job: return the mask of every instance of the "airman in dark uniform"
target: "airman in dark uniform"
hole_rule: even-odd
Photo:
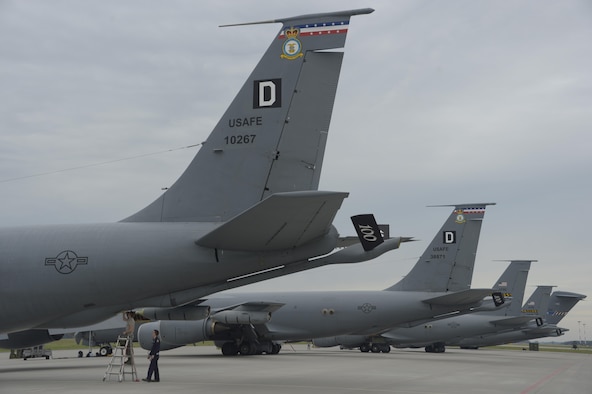
[[[158,363],[160,347],[159,330],[153,330],[153,342],[148,358],[150,361],[150,363],[148,371],[147,378],[142,380],[146,382],[160,382]],[[154,373],[154,380],[152,380],[152,376]]]

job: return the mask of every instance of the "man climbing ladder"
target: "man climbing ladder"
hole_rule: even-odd
[[[116,346],[113,353],[103,378],[103,382],[112,376],[110,375],[118,375],[118,381],[121,382],[125,379],[125,374],[131,374],[132,381],[139,381],[135,364],[133,351],[132,336],[128,336],[120,335],[117,340]],[[125,369],[129,367],[129,371]]]
[[[125,379],[125,374],[131,374],[132,378],[132,381],[138,381],[137,372],[134,359],[133,352],[132,340],[130,336],[119,336],[113,353],[103,378],[103,382],[112,376],[110,375],[118,375],[118,381],[121,382]],[[124,361],[128,357],[129,362]],[[127,368],[131,369],[126,371]]]

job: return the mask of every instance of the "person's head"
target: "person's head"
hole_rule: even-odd
[[[152,332],[153,338],[155,338],[159,336],[159,331],[157,330],[153,330],[153,334]]]

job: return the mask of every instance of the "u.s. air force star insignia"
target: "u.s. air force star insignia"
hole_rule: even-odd
[[[88,262],[88,257],[78,257],[76,253],[70,250],[60,252],[55,258],[45,258],[45,266],[53,265],[58,272],[62,274],[68,274],[74,271],[78,265],[86,265]]]
[[[285,35],[286,39],[282,46],[282,54],[280,57],[285,59],[292,60],[303,56],[302,49],[302,44],[297,38],[299,34],[299,29],[294,27],[285,30]]]
[[[357,309],[362,311],[362,312],[367,314],[368,313],[373,312],[371,311],[376,310],[376,306],[373,305],[369,303],[364,303],[364,304],[360,306],[359,305]]]

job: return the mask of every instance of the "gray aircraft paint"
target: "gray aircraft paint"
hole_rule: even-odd
[[[162,349],[172,348],[203,340],[276,341],[309,339],[322,336],[346,334],[354,332],[375,333],[398,324],[409,324],[459,310],[465,312],[481,304],[482,298],[491,293],[492,289],[469,289],[472,274],[476,249],[486,204],[463,204],[455,207],[443,226],[436,234],[426,252],[410,272],[425,279],[412,282],[416,284],[413,290],[395,290],[395,285],[383,291],[303,292],[275,292],[214,295],[202,301],[199,305],[210,307],[212,312],[209,318],[196,321],[184,321],[170,320],[144,324],[139,333],[139,340],[143,347],[149,346],[148,335],[155,328],[160,330]],[[223,311],[233,311],[233,317],[244,322],[233,324],[220,322],[217,315]],[[274,305],[274,311],[265,310],[266,320],[253,324],[253,320],[261,317],[260,313],[265,305]],[[233,330],[242,334],[240,338],[226,338],[227,333]],[[445,291],[452,286],[463,290],[456,292]],[[243,338],[244,331],[250,331],[251,339]],[[435,248],[443,258],[432,257]],[[457,237],[445,237],[453,232]],[[456,303],[450,302],[453,296]],[[447,244],[455,247],[446,248]]]
[[[502,338],[511,333],[515,333],[526,327],[537,327],[538,323],[533,319],[544,317],[544,312],[548,307],[553,286],[539,285],[524,304],[521,310],[521,315],[525,316],[532,319],[516,325],[499,329],[491,332],[484,333],[480,335],[468,336],[447,341],[448,345],[455,345],[468,348],[476,348],[475,343],[483,343],[487,341],[496,340],[493,338]]]
[[[474,205],[467,204],[457,206],[457,208],[444,224],[438,234],[424,252],[417,264],[412,268],[411,272],[400,281],[386,290],[400,290],[459,291],[470,288],[479,236],[486,204]],[[439,274],[426,276],[425,272],[434,264]]]
[[[226,221],[273,193],[317,189],[322,162],[343,54],[339,52],[318,52],[321,50],[344,47],[350,16],[373,12],[369,8],[343,12],[279,19],[283,26],[239,92],[183,175],[165,193],[149,206],[124,220],[137,222],[172,221]],[[334,25],[331,30],[323,29],[323,34],[319,35],[319,29],[306,28],[315,24]],[[291,56],[285,56],[285,48],[293,42],[296,48]]]
[[[438,342],[446,342],[452,339],[495,332],[505,328],[510,324],[507,319],[520,315],[525,289],[531,261],[512,261],[494,284],[493,288],[504,293],[510,303],[508,307],[500,308],[490,312],[480,312],[433,321],[409,328],[399,327],[384,333],[380,336],[388,343],[396,347],[406,347],[402,345],[418,347]]]
[[[578,302],[586,298],[586,295],[571,292],[561,291],[556,291],[551,294],[552,286],[538,286],[529,299],[524,305],[523,309],[530,313],[534,308],[543,318],[544,325],[539,325],[534,322],[530,322],[508,332],[502,332],[491,335],[478,336],[464,339],[455,343],[462,347],[476,348],[486,346],[492,346],[547,337],[552,336],[552,337],[561,336],[567,329],[556,326]]]
[[[0,333],[38,328],[77,327],[101,321],[121,311],[139,306],[169,307],[183,304],[216,291],[337,261],[335,257],[320,258],[335,249],[338,235],[331,223],[347,193],[316,191],[342,57],[341,53],[316,53],[325,50],[344,46],[347,28],[333,26],[331,34],[307,35],[304,27],[293,39],[301,45],[292,53],[285,49],[289,39],[283,34],[286,29],[320,21],[348,25],[351,15],[371,13],[371,8],[280,19],[271,22],[282,23],[282,28],[257,66],[193,161],[176,183],[152,204],[119,223],[37,226],[0,229]],[[247,230],[259,250],[240,250],[241,245],[222,236]],[[378,254],[348,248],[339,256],[347,256],[346,261],[362,261]],[[228,280],[277,267],[285,267],[261,276],[233,282]],[[400,240],[391,240],[376,248],[381,253],[397,247]],[[264,217],[275,230],[260,231],[255,223]],[[251,218],[251,227],[245,226],[245,217]],[[285,51],[294,58],[281,57]],[[217,231],[217,237],[207,235]]]
[[[370,337],[363,335],[340,336],[335,338],[317,338],[312,341],[317,345],[329,347],[339,345],[350,348],[366,346],[367,350],[372,343],[384,343],[398,347],[420,347],[454,338],[496,331],[495,321],[505,319],[514,312],[519,314],[531,261],[512,261],[493,286],[493,289],[504,293],[511,303],[509,307],[505,307],[489,312],[479,312],[429,321],[410,327],[395,327],[377,336]],[[513,306],[516,302],[518,307]]]

